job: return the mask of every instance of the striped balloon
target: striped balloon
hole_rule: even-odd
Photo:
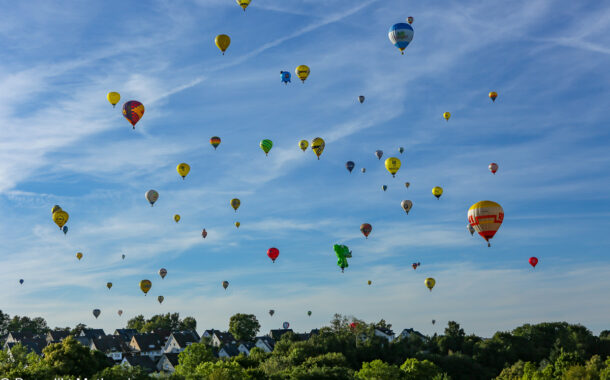
[[[401,52],[401,54],[404,54],[404,50],[409,44],[413,40],[414,30],[410,25],[406,23],[397,23],[390,28],[388,36],[390,40]]]
[[[468,220],[471,226],[488,242],[488,246],[490,246],[489,240],[493,238],[503,222],[504,214],[503,208],[498,203],[491,201],[480,201],[471,206],[468,212]]]
[[[221,141],[220,137],[216,136],[210,138],[210,143],[214,148],[215,150],[218,147],[221,142]]]
[[[266,156],[271,149],[273,145],[272,141],[268,139],[265,139],[260,142],[260,145],[261,149],[265,152]]]

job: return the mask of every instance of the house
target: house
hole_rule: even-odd
[[[24,331],[22,332],[9,332],[6,338],[5,342],[7,343],[16,342],[14,343],[19,342],[24,339],[30,339],[34,338],[34,334],[32,332],[28,331]]]
[[[129,343],[134,335],[138,334],[138,331],[135,329],[116,329],[113,334],[113,335],[121,337],[122,338],[124,342]]]
[[[186,330],[188,331],[183,331],[175,332],[171,333],[163,349],[163,353],[178,353],[182,352],[185,348],[193,343],[197,343],[201,339],[198,334],[194,331]]]
[[[273,329],[268,333],[269,337],[270,337],[276,341],[280,340],[282,335],[283,335],[289,332],[293,333],[293,330],[291,329]]]
[[[271,337],[267,336],[260,336],[262,337],[257,337],[255,341],[255,347],[257,347],[261,349],[265,352],[269,353],[273,351],[275,344],[275,342]]]
[[[125,353],[129,352],[130,348],[125,343],[120,336],[113,335],[110,335],[92,339],[90,347],[91,350],[97,350],[103,352],[107,356],[116,362],[121,362]]]
[[[154,361],[148,356],[127,356],[122,360],[121,365],[124,365],[128,367],[134,367],[139,366],[143,368],[146,372],[150,373],[155,372],[157,368]]]
[[[231,333],[227,332],[222,332],[218,330],[212,330],[212,332],[210,336],[210,341],[212,346],[216,347],[220,347],[224,345],[225,344],[237,344],[237,340],[233,337]]]
[[[167,329],[156,329],[151,333],[157,334],[161,339],[163,343],[164,344],[165,344],[169,338],[170,334],[171,336],[172,331]]]
[[[81,336],[77,336],[73,338],[82,345],[88,347],[90,347],[91,343],[91,341],[89,338]]]
[[[82,339],[77,339],[79,342],[85,346],[90,347],[92,340],[106,335],[103,329],[83,329],[77,337]]]
[[[256,346],[254,342],[241,342],[237,347],[239,352],[242,353],[247,356],[250,354],[250,350],[252,350]]]
[[[236,356],[238,356],[240,353],[235,343],[227,343],[222,346],[218,352],[218,357],[221,358],[228,358]]]
[[[9,342],[7,341],[4,346],[5,351],[12,357],[10,350],[16,345],[20,344],[29,351],[35,353],[40,356],[43,350],[47,345],[46,338],[38,337],[32,338],[23,338],[18,342],[13,341]]]
[[[427,337],[412,328],[408,328],[410,329],[403,329],[403,330],[398,337],[398,338],[403,339],[408,339],[412,337],[416,336],[423,340],[427,340]]]
[[[376,327],[374,331],[375,335],[375,336],[379,336],[386,339],[390,342],[394,341],[395,334],[391,329],[380,327]]]
[[[50,344],[62,342],[63,340],[69,336],[70,336],[70,332],[65,330],[61,331],[51,331],[46,334],[46,338],[47,344]]]
[[[178,359],[178,353],[164,353],[157,363],[157,371],[165,373],[174,373],[175,369],[179,362]]]
[[[145,334],[137,334],[133,336],[129,344],[132,350],[136,352],[141,356],[147,356],[153,359],[159,357],[163,354],[163,350],[164,344],[161,337],[155,333],[147,333]]]

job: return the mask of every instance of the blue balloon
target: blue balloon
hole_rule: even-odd
[[[68,230],[68,227],[66,226],[64,226],[63,229],[62,228],[64,234],[67,234]]]
[[[289,327],[289,323],[288,322],[284,322],[283,324],[283,328],[286,329],[290,328]]]
[[[346,166],[347,170],[351,173],[355,166],[355,163],[352,161],[348,161],[346,164]]]
[[[291,75],[289,71],[281,71],[281,79],[283,83],[287,84],[291,82]]]
[[[410,24],[404,23],[397,23],[390,28],[388,36],[391,42],[400,50],[402,54],[404,54],[404,50],[409,44],[413,40],[414,31]]]
[[[21,279],[19,280],[20,284],[23,284],[25,282],[23,281],[25,280]]]
[[[387,189],[387,185],[383,185],[382,188],[383,191],[386,191]]]

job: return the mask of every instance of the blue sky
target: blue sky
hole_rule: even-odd
[[[288,321],[299,332],[326,324],[336,312],[374,321],[384,318],[398,329],[412,327],[429,334],[441,330],[448,320],[458,320],[467,331],[485,336],[526,323],[563,320],[582,323],[597,333],[608,326],[610,198],[608,107],[610,76],[610,7],[604,4],[541,0],[484,3],[473,1],[439,1],[435,2],[306,0],[298,2],[254,0],[245,13],[231,0],[192,1],[88,2],[10,4],[0,15],[0,205],[1,209],[0,308],[11,314],[42,316],[53,326],[72,326],[80,322],[110,330],[123,326],[131,316],[173,312],[196,317],[199,329],[227,328],[229,316],[237,312],[256,313],[265,331]],[[489,249],[481,238],[466,232],[468,207],[487,198],[503,205],[505,221]],[[413,15],[414,39],[402,57],[387,39],[389,26]],[[119,111],[122,102],[133,99],[143,102],[147,111],[134,132]],[[281,84],[279,71],[292,71],[302,63],[312,68],[306,83]],[[70,213],[68,236],[61,234],[50,218],[52,205],[59,204]],[[299,139],[325,138],[326,148],[320,159],[297,148]],[[347,244],[355,255],[342,275],[331,246],[335,243]],[[378,149],[403,161],[395,180],[373,154]],[[224,57],[213,44],[215,35],[228,33],[233,41]],[[120,91],[122,100],[115,110],[106,102],[107,91]],[[184,182],[174,169],[181,161],[191,164],[191,172]],[[152,209],[143,194],[154,187],[161,197]],[[275,143],[267,158],[257,144],[266,137]],[[137,285],[145,277],[154,283],[146,298]],[[273,265],[266,255],[268,247],[278,247],[281,256]],[[358,228],[365,221],[374,226],[367,241]],[[403,198],[415,203],[408,216],[399,208]],[[432,293],[422,283],[428,275],[437,279]],[[223,142],[215,152],[208,140],[217,134]],[[236,196],[243,202],[236,214],[228,204]],[[430,193],[435,185],[446,190],[439,201]],[[541,259],[535,271],[526,262],[532,255]],[[494,177],[486,167],[494,161],[501,167]],[[351,159],[357,167],[350,175],[343,165]],[[500,95],[494,104],[486,96],[493,89]],[[156,273],[161,266],[169,271],[164,281]],[[103,311],[97,321],[90,312],[96,307]],[[453,114],[448,124],[441,116],[447,110]],[[231,282],[227,292],[220,287],[223,279]],[[422,262],[416,272],[409,266],[414,261]],[[178,225],[171,218],[177,213],[183,217]],[[200,235],[202,227],[210,233],[204,241]]]

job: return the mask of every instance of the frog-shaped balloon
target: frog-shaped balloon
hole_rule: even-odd
[[[347,246],[335,244],[334,246],[334,250],[337,257],[337,265],[341,268],[343,273],[345,268],[349,267],[348,266],[347,258],[351,258],[352,257],[352,253]]]

